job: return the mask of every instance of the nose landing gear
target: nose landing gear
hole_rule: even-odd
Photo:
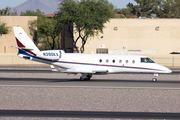
[[[157,82],[157,78],[158,74],[155,73],[153,78],[152,81],[153,82]]]

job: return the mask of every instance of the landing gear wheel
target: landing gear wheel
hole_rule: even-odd
[[[83,74],[80,78],[81,81],[88,80],[90,80],[92,76],[91,74],[85,75],[87,74]]]
[[[87,75],[86,80],[90,80],[90,77],[88,76]]]
[[[157,80],[158,79],[154,78],[153,77],[152,82],[157,82]]]
[[[88,74],[86,78],[88,78],[85,80],[90,80],[92,76],[93,75]]]
[[[154,73],[154,78],[153,76],[152,82],[157,82],[158,73]]]
[[[81,76],[80,79],[82,81],[86,80]]]

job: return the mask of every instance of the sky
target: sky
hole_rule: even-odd
[[[7,7],[8,6],[12,8],[28,0],[0,0],[0,9],[3,9]],[[135,4],[134,0],[109,0],[109,2],[114,4],[117,8],[126,8],[126,5],[130,2],[134,4]]]

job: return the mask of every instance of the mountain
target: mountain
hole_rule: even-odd
[[[18,14],[19,16],[21,12],[25,12],[26,10],[37,11],[35,10],[39,9],[43,12],[45,13],[43,14],[52,14],[56,11],[58,11],[58,5],[60,2],[60,0],[27,0],[27,1],[11,9],[17,9]]]

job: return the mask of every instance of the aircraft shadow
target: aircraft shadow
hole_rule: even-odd
[[[89,80],[81,81],[78,79],[66,79],[62,78],[64,79],[59,78],[61,79],[57,78],[10,78],[0,77],[0,81],[23,81],[21,82],[30,81],[45,82],[50,82],[48,83],[57,82],[79,82],[90,83],[97,82],[95,83],[104,82],[105,82],[109,83],[107,82],[111,83],[109,82],[113,83],[112,82],[116,83],[114,82],[118,83],[116,82],[121,83],[127,83],[125,82],[129,83],[127,82],[132,83],[158,83],[156,84],[161,83],[180,83],[180,81],[164,80],[160,80],[156,82],[152,82],[151,80],[140,80],[120,79],[116,80],[118,79],[115,80],[111,79],[93,79]]]

